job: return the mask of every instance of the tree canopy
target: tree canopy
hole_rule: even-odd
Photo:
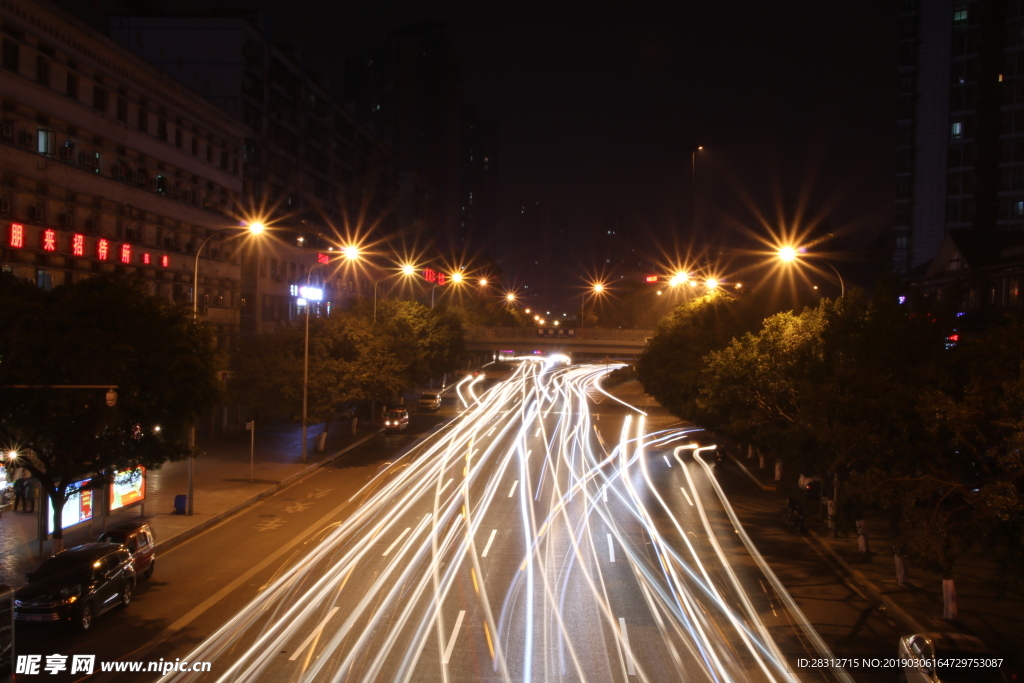
[[[147,293],[144,284],[114,276],[100,276],[45,291],[0,273],[0,446],[21,453],[32,451],[33,457],[21,458],[21,464],[36,476],[55,507],[55,539],[62,536],[56,520],[69,494],[69,485],[82,479],[140,465],[151,467],[188,455],[188,427],[213,405],[218,393],[212,337],[206,329],[193,323],[182,309]],[[105,404],[105,389],[15,388],[11,385],[94,385],[117,388],[117,403],[112,408]]]

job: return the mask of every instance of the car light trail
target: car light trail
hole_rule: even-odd
[[[831,653],[748,539],[701,453],[713,447],[690,443],[701,430],[670,428],[647,431],[651,416],[602,389],[605,366],[573,366],[532,358],[519,360],[510,379],[484,384],[485,376],[466,376],[455,385],[463,413],[380,471],[351,499],[361,501],[347,518],[327,526],[292,563],[278,572],[247,605],[189,655],[191,661],[217,661],[211,681],[338,681],[487,680],[532,682],[566,677],[583,681],[627,680],[797,681],[773,634],[782,626],[795,628],[819,657]],[[746,570],[729,561],[737,552],[747,552],[780,599],[788,618],[768,624],[776,605],[759,609],[764,594],[745,591]],[[590,398],[603,394],[628,410],[604,413],[606,443],[592,422]],[[721,509],[729,521],[728,533],[710,522]],[[823,680],[851,681],[843,670],[833,670]],[[637,637],[639,615],[650,627]],[[163,681],[185,681],[184,674],[171,673]]]

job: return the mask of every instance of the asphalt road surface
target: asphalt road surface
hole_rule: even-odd
[[[715,478],[713,451],[702,432],[649,424],[642,406],[626,405],[598,388],[605,366],[566,366],[555,361],[529,360],[518,363],[512,377],[498,383],[468,376],[455,389],[461,415],[418,439],[412,434],[383,439],[344,464],[327,468],[162,556],[154,579],[142,585],[129,610],[104,616],[84,637],[33,628],[18,652],[93,653],[98,660],[210,662],[209,673],[170,672],[164,681],[729,681],[854,680],[840,669],[797,669],[796,657],[828,657],[832,654],[746,537]],[[100,675],[89,679],[156,680],[157,675]]]

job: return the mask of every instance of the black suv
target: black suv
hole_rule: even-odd
[[[31,622],[65,622],[83,631],[90,628],[95,617],[117,606],[127,606],[131,601],[136,583],[136,575],[131,554],[123,545],[112,543],[91,543],[65,550],[43,562],[36,571],[27,574],[29,583],[16,591],[14,606],[15,620]]]

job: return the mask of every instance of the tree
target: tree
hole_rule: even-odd
[[[33,457],[22,458],[20,464],[35,476],[53,505],[54,551],[60,550],[62,538],[60,515],[77,482],[90,479],[85,488],[103,485],[114,469],[126,470],[138,466],[154,467],[189,454],[188,428],[213,405],[218,393],[212,337],[206,328],[193,324],[183,310],[147,293],[143,284],[119,277],[103,276],[59,287],[48,293],[23,285],[10,276],[0,275],[0,309],[7,311],[0,335],[0,441],[6,449],[32,452]],[[106,406],[103,389],[14,388],[10,385],[117,385],[117,404]]]
[[[737,297],[724,291],[716,290],[679,305],[667,316],[659,322],[654,336],[638,359],[637,366],[638,377],[645,390],[679,418],[701,423],[704,417],[698,407],[699,384],[708,353],[724,348],[737,335],[752,327],[751,322],[745,314],[744,305]]]

